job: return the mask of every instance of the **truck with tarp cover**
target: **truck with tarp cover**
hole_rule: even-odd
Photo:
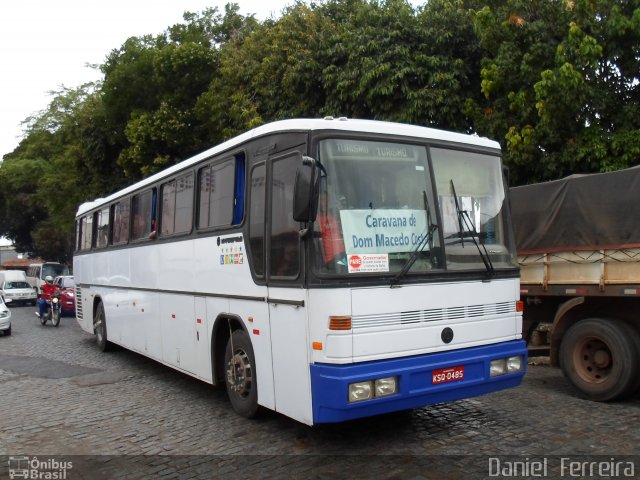
[[[524,302],[523,333],[532,352],[539,348],[549,349],[551,365],[560,366],[569,382],[586,397],[600,401],[606,401],[637,394],[640,386],[640,166],[613,172],[570,176],[559,180],[511,188],[511,210],[521,274],[521,297]]]

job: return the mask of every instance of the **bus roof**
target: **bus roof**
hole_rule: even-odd
[[[272,133],[292,131],[305,131],[338,130],[368,133],[404,136],[470,145],[494,149],[500,149],[499,143],[476,135],[471,135],[407,124],[370,120],[325,117],[321,119],[291,119],[271,122],[248,131],[163,170],[105,198],[100,198],[80,205],[76,215],[79,216],[93,209],[109,203],[118,198],[148,185],[152,185],[161,179],[215,155],[230,149],[251,139]]]

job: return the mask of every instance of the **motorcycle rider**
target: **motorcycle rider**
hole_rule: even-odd
[[[39,312],[35,312],[37,317],[42,318],[45,314],[47,307],[47,300],[51,299],[52,295],[58,294],[60,291],[59,287],[53,284],[53,277],[49,275],[45,277],[45,283],[41,287],[42,292],[39,299],[38,304],[39,308]]]

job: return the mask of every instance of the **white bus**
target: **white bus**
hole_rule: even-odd
[[[521,336],[522,321],[518,268],[509,215],[499,144],[488,139],[408,125],[373,121],[324,118],[279,121],[256,128],[104,198],[82,205],[77,212],[74,266],[78,322],[86,332],[94,333],[101,350],[115,343],[214,385],[225,384],[234,411],[246,417],[253,417],[260,407],[271,409],[309,425],[343,421],[484,394],[519,385],[525,372],[527,351]]]

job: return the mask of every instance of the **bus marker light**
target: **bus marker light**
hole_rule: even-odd
[[[312,344],[312,348],[315,350],[323,350],[323,346],[322,342],[313,342]]]
[[[174,319],[177,317],[175,316],[177,315],[173,314],[170,316]]]
[[[254,319],[252,316],[248,316],[247,320],[249,321],[247,322],[253,323]]]
[[[260,330],[258,329],[253,329],[253,334],[258,335],[260,335]]]
[[[524,310],[524,303],[522,300],[518,300],[517,302],[516,300],[516,312],[523,312]]]
[[[352,320],[351,316],[330,316],[329,319],[330,320],[329,325],[329,330],[351,330],[352,326]]]
[[[198,318],[197,321],[198,324],[202,324],[202,319]]]

